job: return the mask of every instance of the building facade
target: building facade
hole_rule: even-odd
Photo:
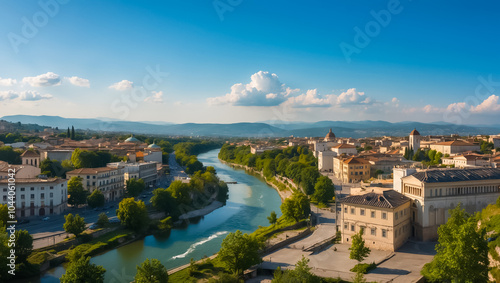
[[[341,234],[343,243],[351,243],[353,235],[357,233],[362,229],[364,233],[363,238],[367,247],[383,250],[395,251],[405,243],[411,235],[410,214],[410,206],[411,200],[403,195],[393,190],[388,190],[378,193],[372,192],[361,195],[351,195],[341,200]]]
[[[402,194],[412,199],[411,215],[412,221],[412,234],[416,239],[425,241],[432,240],[436,240],[438,236],[437,230],[440,225],[445,224],[449,216],[448,210],[452,209],[461,203],[463,208],[469,213],[473,213],[481,210],[489,204],[495,203],[500,194],[500,170],[491,168],[480,168],[476,169],[452,169],[442,170],[438,169],[421,171],[405,177],[401,178],[401,186]]]
[[[334,175],[344,183],[352,183],[367,180],[370,178],[371,165],[369,161],[363,158],[357,157],[346,158],[340,157],[334,157]]]
[[[102,167],[98,168],[83,168],[70,171],[66,173],[68,179],[74,177],[78,177],[82,178],[82,182],[84,189],[91,193],[96,190],[100,190],[104,195],[106,201],[113,201],[123,197],[124,193],[124,172],[122,168]]]

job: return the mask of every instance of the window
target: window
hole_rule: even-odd
[[[432,194],[432,188],[430,191],[430,197],[434,196]]]
[[[382,230],[382,237],[387,237],[387,230],[383,229]]]
[[[30,198],[33,199],[35,198],[35,195],[33,194],[31,194]]]
[[[344,225],[344,229],[347,230],[348,228],[348,223],[345,223]]]
[[[25,199],[25,195],[21,195],[21,199]]]
[[[363,216],[365,215],[365,209],[360,209],[360,215]]]
[[[25,191],[25,188],[21,188],[21,191]]]
[[[376,217],[376,212],[375,211],[371,211],[371,217],[374,218]]]
[[[44,199],[44,193],[41,193],[41,199]]]
[[[55,188],[52,186],[50,186],[51,191],[53,189]]]
[[[348,214],[346,213],[348,213],[348,208],[346,206],[344,209],[344,213]]]
[[[355,227],[352,223],[351,226],[351,231],[355,231]]]
[[[376,228],[371,228],[371,234],[372,236],[376,236]]]
[[[387,214],[388,213],[384,212],[382,214],[382,219],[387,219]]]
[[[33,191],[34,191],[34,187],[31,187],[30,190]]]
[[[4,187],[3,192],[7,192],[7,188],[5,188]]]
[[[7,195],[3,195],[3,201],[6,202],[7,200]]]
[[[53,197],[53,193],[51,191],[50,195],[51,199]]]
[[[355,212],[355,208],[351,208],[351,214],[353,214],[354,216]]]
[[[395,220],[398,220],[398,213],[395,213]]]
[[[41,190],[44,190],[44,187],[41,187]]]

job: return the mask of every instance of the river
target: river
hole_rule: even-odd
[[[223,240],[228,233],[239,230],[245,233],[249,233],[257,229],[259,225],[265,226],[269,225],[267,218],[272,210],[281,215],[279,207],[281,203],[280,197],[276,191],[265,183],[262,178],[246,174],[244,170],[232,168],[220,162],[217,157],[219,148],[199,155],[198,159],[206,166],[213,166],[216,170],[219,178],[224,181],[237,182],[237,184],[229,184],[229,198],[226,205],[201,218],[198,223],[192,223],[183,229],[173,229],[169,238],[164,239],[148,236],[141,240],[93,257],[90,262],[103,266],[106,270],[105,282],[131,282],[136,272],[136,266],[143,262],[146,258],[157,258],[169,269],[189,263],[191,258],[197,260],[205,256],[209,256],[217,253]],[[41,277],[39,282],[47,283],[58,282],[60,277],[65,271],[65,266],[60,266],[49,270]]]

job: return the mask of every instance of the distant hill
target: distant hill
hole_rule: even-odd
[[[178,136],[210,136],[255,137],[284,137],[292,135],[298,137],[323,137],[331,127],[337,137],[348,137],[357,138],[383,136],[407,136],[412,129],[417,128],[422,135],[442,135],[457,134],[461,135],[494,134],[500,133],[500,125],[488,126],[455,125],[441,122],[428,123],[412,122],[404,122],[392,123],[384,121],[321,121],[312,123],[302,122],[271,121],[252,123],[239,123],[223,124],[209,123],[205,124],[197,123],[173,124],[165,122],[137,122],[107,119],[106,121],[99,119],[71,118],[65,118],[57,116],[45,116],[14,115],[0,118],[15,123],[20,122],[24,124],[35,124],[59,128],[63,130],[72,126],[78,129],[95,131],[169,135]]]

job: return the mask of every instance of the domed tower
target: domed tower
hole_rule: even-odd
[[[420,143],[421,137],[419,132],[415,129],[410,133],[409,138],[409,149],[413,149],[415,153],[420,147]]]
[[[329,131],[327,134],[324,139],[324,141],[329,142],[333,142],[335,139],[335,134],[333,133],[331,127]]]
[[[133,133],[130,137],[125,140],[125,142],[134,143],[140,143],[141,141],[134,137]]]
[[[161,147],[157,145],[155,141],[154,140],[152,145],[151,143],[148,147],[148,148],[153,149],[160,149]]]

